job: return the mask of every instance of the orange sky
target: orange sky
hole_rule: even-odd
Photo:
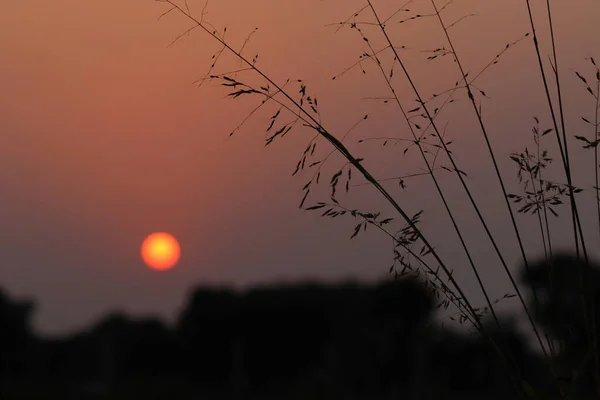
[[[225,99],[227,93],[212,82],[199,90],[191,83],[204,75],[218,46],[198,30],[169,47],[170,41],[191,25],[175,13],[157,21],[166,6],[150,0],[33,0],[8,2],[0,15],[0,250],[3,254],[0,283],[12,294],[34,298],[40,303],[35,318],[36,327],[49,333],[79,328],[110,310],[124,309],[133,313],[169,315],[180,306],[192,284],[241,284],[299,278],[382,277],[390,264],[389,241],[375,233],[350,243],[352,221],[330,221],[297,209],[307,175],[293,180],[290,175],[311,134],[302,130],[264,149],[264,132],[274,107],[250,120],[231,140],[227,135],[256,104],[256,99]],[[350,148],[369,156],[377,153],[377,146],[356,146],[361,137],[399,134],[405,127],[394,111],[360,97],[387,95],[374,66],[366,64],[367,76],[355,70],[336,80],[330,79],[357,60],[365,46],[355,32],[324,26],[344,19],[363,5],[363,1],[261,1],[222,0],[209,2],[207,20],[219,27],[228,26],[228,38],[238,49],[249,32],[260,27],[247,48],[249,54],[259,53],[259,66],[278,82],[302,77],[320,101],[325,126],[340,136],[367,112],[373,113],[368,125],[347,136]],[[507,175],[512,176],[513,168],[505,155],[526,145],[533,115],[547,118],[531,42],[526,40],[512,50],[478,82],[492,98],[484,106],[484,114]],[[505,46],[529,30],[523,0],[487,2],[460,0],[447,12],[448,21],[470,13],[478,14],[453,28],[452,34],[464,63],[475,72]],[[562,69],[570,85],[565,91],[574,120],[592,107],[568,69],[587,69],[585,57],[599,53],[596,17],[600,8],[594,0],[581,0],[577,8],[557,2],[555,14]],[[389,27],[390,33],[409,49],[402,53],[424,93],[445,89],[458,78],[450,63],[427,63],[422,49],[439,47],[443,40],[433,18]],[[496,182],[485,183],[489,173],[486,153],[465,101],[449,112],[449,135],[459,142],[455,151],[475,180],[472,187],[492,216],[502,202],[488,194]],[[165,275],[145,269],[138,254],[141,241],[151,231],[169,231],[182,242],[181,264]],[[396,192],[411,211],[429,205],[427,226],[436,228],[441,249],[450,257],[463,257],[443,238],[451,232],[436,223],[444,214],[432,196],[430,180],[414,181],[410,194]],[[382,177],[420,168],[416,156],[397,164],[398,156],[388,152],[388,158],[365,163]],[[355,202],[381,208],[381,200],[370,188],[357,188]],[[504,219],[495,228],[508,252],[514,244]],[[463,226],[476,238],[480,229],[470,212],[465,212]],[[406,15],[429,12],[429,0],[417,0]],[[240,66],[228,55],[220,71]],[[188,0],[192,11],[199,14],[204,1]],[[385,2],[380,2],[382,16],[393,9]],[[485,257],[490,249],[482,245],[477,256]],[[454,204],[460,210],[465,199],[455,198]],[[373,31],[373,42],[380,47],[383,43]],[[321,155],[329,151],[322,142]],[[332,171],[341,160],[333,159]]]

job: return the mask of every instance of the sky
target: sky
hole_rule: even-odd
[[[136,316],[159,316],[171,321],[195,285],[223,285],[239,287],[302,280],[337,281],[351,279],[371,281],[386,277],[392,259],[390,239],[372,230],[350,241],[354,220],[328,219],[297,208],[310,173],[290,175],[313,133],[301,127],[265,148],[266,128],[277,106],[269,103],[230,138],[229,133],[261,102],[257,97],[231,99],[218,83],[193,84],[206,74],[220,45],[198,29],[169,45],[192,25],[175,11],[158,20],[169,6],[150,0],[34,0],[5,3],[0,18],[0,161],[0,286],[14,297],[35,300],[34,328],[45,334],[62,334],[83,328],[109,312],[121,310]],[[365,62],[354,68],[332,81],[369,49],[356,31],[336,25],[364,6],[364,1],[307,0],[302,2],[221,0],[207,3],[204,20],[227,32],[226,40],[238,49],[257,26],[243,52],[250,58],[259,54],[257,66],[278,83],[302,78],[310,95],[318,97],[323,125],[340,138],[366,114],[370,116],[343,139],[378,179],[418,172],[423,166],[415,150],[403,155],[401,146],[382,148],[380,142],[357,143],[359,139],[385,136],[406,138],[409,132],[394,106],[371,98],[390,95],[374,63]],[[540,117],[542,128],[552,126],[530,37],[514,46],[476,82],[489,97],[482,101],[483,116],[510,192],[519,190],[508,155],[530,145],[533,116]],[[448,22],[470,15],[449,30],[462,63],[475,75],[505,46],[530,31],[524,0],[492,1],[456,0],[442,14]],[[511,266],[519,265],[520,256],[484,142],[464,94],[443,112],[456,160],[469,175],[468,182]],[[596,20],[600,6],[593,0],[577,0],[577,4],[552,2],[568,126],[572,134],[590,133],[579,117],[592,117],[594,104],[572,71],[594,75],[586,56],[600,57]],[[403,18],[432,12],[430,0],[416,0],[390,20],[388,30],[420,90],[428,96],[453,86],[459,74],[449,57],[428,62],[425,50],[448,46],[434,17],[396,23]],[[423,229],[475,298],[481,297],[429,177],[407,179],[407,191],[393,181],[383,184],[411,214],[424,208]],[[492,295],[500,296],[510,289],[479,223],[452,174],[439,175]],[[145,236],[155,231],[168,231],[180,240],[182,255],[178,266],[167,272],[155,272],[144,266],[138,250]],[[354,186],[342,204],[396,216],[373,187]],[[590,193],[593,184],[592,153],[580,151],[572,140],[577,182]],[[529,255],[540,255],[539,233],[531,217],[518,217]],[[406,108],[417,107],[397,65],[393,82]],[[556,244],[570,247],[568,218],[553,222]],[[545,57],[549,54],[547,21],[542,19],[543,2],[534,5]],[[214,72],[224,72],[241,68],[238,60],[224,53]],[[375,1],[384,19],[398,8],[397,1]],[[373,25],[361,25],[376,48],[385,44]],[[323,173],[333,174],[344,162],[336,153],[328,159]],[[199,17],[206,2],[189,0],[190,11]],[[593,195],[582,202],[584,215],[594,215]],[[322,158],[332,150],[321,141],[316,154]],[[595,223],[585,227],[593,240],[599,240]],[[246,73],[237,76],[258,84],[259,80]],[[546,146],[558,157],[553,139]],[[312,202],[328,199],[323,190]],[[367,12],[356,20],[373,21]]]

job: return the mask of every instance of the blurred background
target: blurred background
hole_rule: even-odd
[[[16,308],[16,317],[31,335],[53,341],[69,340],[93,328],[108,315],[122,315],[111,323],[128,327],[143,319],[158,336],[178,326],[196,287],[238,289],[306,282],[339,285],[350,280],[369,286],[389,277],[393,255],[388,237],[373,230],[350,241],[354,219],[327,219],[297,208],[310,171],[291,178],[297,161],[314,133],[300,128],[265,148],[266,129],[277,107],[270,105],[249,119],[232,137],[228,136],[258,104],[258,98],[230,99],[228,90],[211,81],[197,88],[221,47],[199,29],[169,45],[192,25],[176,12],[157,19],[169,6],[149,0],[32,1],[4,3],[0,24],[0,282],[8,309],[13,310],[20,301],[32,301],[35,307]],[[225,0],[207,3],[189,0],[189,10],[215,26],[237,50],[258,26],[243,50],[249,58],[259,54],[257,66],[277,82],[302,78],[310,95],[318,97],[323,124],[340,138],[368,113],[369,119],[345,136],[344,142],[379,179],[421,172],[423,165],[416,152],[403,153],[403,146],[382,150],[380,142],[358,140],[385,136],[406,137],[406,124],[391,105],[372,98],[389,95],[374,63],[364,62],[344,73],[367,50],[357,31],[338,25],[364,6],[363,1],[318,1],[290,2]],[[552,127],[530,36],[512,47],[476,83],[488,96],[482,99],[482,111],[509,193],[521,190],[510,154],[532,145],[533,116],[541,119],[541,129]],[[485,145],[469,103],[463,94],[442,114],[452,149],[511,268],[519,268],[521,259]],[[520,0],[488,2],[453,1],[443,14],[447,24],[467,16],[449,30],[463,64],[475,75],[508,45],[530,31],[525,4]],[[592,0],[552,4],[567,118],[571,133],[588,132],[580,117],[593,115],[594,105],[573,71],[594,77],[588,57],[600,59],[596,19],[600,6]],[[431,51],[446,43],[436,18],[423,17],[399,23],[412,16],[432,13],[429,1],[409,1],[397,14],[398,4],[381,0],[376,5],[382,16],[390,16],[388,29],[425,97],[452,87],[460,76],[450,58],[428,61]],[[405,190],[395,180],[383,183],[411,214],[425,208],[421,226],[476,304],[482,297],[431,182],[427,177],[407,178]],[[442,181],[492,298],[500,298],[511,289],[475,216],[450,172]],[[143,238],[155,231],[170,232],[180,241],[181,262],[169,272],[159,273],[144,266],[139,251]],[[592,169],[588,168],[592,155],[573,143],[575,183],[588,193],[581,203],[583,216],[595,210]],[[343,205],[395,215],[377,192],[357,178]],[[542,251],[534,216],[518,216],[528,255],[539,257]],[[557,248],[571,248],[568,214],[551,222]],[[540,35],[547,38],[548,26],[542,3],[533,5]],[[223,54],[216,67],[219,72],[237,69],[241,64],[229,54]],[[377,49],[386,45],[374,27],[362,27]],[[335,153],[322,168],[333,175],[344,163]],[[512,298],[501,303],[501,310],[519,315],[520,305]],[[322,141],[315,153],[323,158],[332,150]],[[559,161],[553,138],[544,144]],[[401,96],[408,106],[415,101],[406,89]],[[593,226],[584,228],[589,237],[599,239]],[[558,162],[549,172],[562,179]],[[542,54],[549,54],[549,42],[541,41]],[[407,85],[399,78],[399,90]]]

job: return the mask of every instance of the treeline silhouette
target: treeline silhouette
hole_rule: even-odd
[[[61,339],[48,339],[37,335],[29,328],[34,303],[14,301],[0,292],[0,399],[192,399],[294,399],[298,398],[343,399],[505,399],[516,398],[515,386],[523,383],[511,381],[507,366],[496,354],[489,341],[478,334],[458,333],[433,321],[437,295],[414,276],[371,285],[347,284],[335,285],[309,284],[255,288],[246,292],[204,287],[195,288],[172,328],[155,319],[133,319],[123,315],[110,315],[83,332]],[[582,364],[589,341],[579,300],[578,268],[583,266],[596,291],[600,282],[599,271],[565,255],[554,258],[555,268],[542,261],[521,276],[527,288],[539,294],[539,305],[531,304],[535,317],[560,346],[560,357],[567,375]],[[558,390],[545,359],[530,349],[525,338],[507,318],[503,318],[499,327],[492,321],[487,323],[486,330],[528,384],[545,396],[557,396]],[[577,381],[578,395],[593,397],[593,362],[588,362]],[[555,280],[548,278],[552,268]]]

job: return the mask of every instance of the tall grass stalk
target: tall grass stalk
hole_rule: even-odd
[[[562,131],[562,144],[556,115],[550,94],[539,45],[538,37],[534,21],[530,0],[526,0],[526,5],[534,39],[535,50],[546,94],[547,103],[550,110],[562,159],[569,192],[575,249],[578,258],[580,254],[580,244],[585,261],[589,260],[586,243],[574,193],[574,188],[572,180],[572,174],[569,156],[566,125],[565,121],[561,83],[556,46],[551,6],[549,0],[546,0],[546,10],[550,33],[550,37],[553,65],[553,70],[557,93],[560,118],[560,127]],[[595,312],[595,294],[591,282],[584,282],[584,271],[579,270],[579,275],[581,294],[580,296],[591,349],[595,349],[598,338]],[[595,354],[596,376],[597,385],[600,390],[600,356],[597,350],[593,350]],[[594,165],[595,177],[598,177],[597,149],[595,150]],[[597,127],[593,136],[597,138]],[[596,198],[598,208],[598,195]]]
[[[416,147],[440,199],[485,300],[485,311],[489,311],[496,325],[500,325],[495,307],[472,256],[472,251],[441,186],[435,164],[441,151],[453,167],[445,168],[455,174],[524,310],[541,350],[547,358],[554,359],[555,351],[547,332],[540,331],[482,211],[465,179],[466,174],[459,166],[436,121],[439,111],[450,102],[457,90],[465,91],[486,146],[525,269],[529,269],[526,251],[511,202],[524,204],[516,213],[536,212],[545,257],[551,258],[553,254],[553,240],[550,228],[548,212],[557,215],[552,206],[562,203],[560,197],[565,193],[569,199],[575,253],[588,261],[587,247],[575,194],[582,191],[573,185],[573,180],[564,110],[561,75],[559,70],[552,11],[548,0],[546,7],[554,82],[557,93],[557,106],[550,95],[550,85],[539,44],[540,39],[534,19],[530,0],[525,0],[531,32],[507,46],[474,77],[469,78],[448,29],[461,20],[447,25],[441,12],[453,2],[438,6],[434,0],[430,0],[432,13],[426,16],[436,17],[449,49],[444,54],[454,58],[462,84],[439,94],[447,94],[445,101],[433,111],[419,89],[386,28],[387,22],[414,0],[408,1],[387,18],[382,18],[372,0],[365,0],[365,5],[340,25],[357,29],[370,52],[365,57],[374,61],[413,139],[381,138],[386,140],[406,141]],[[213,26],[193,16],[187,4],[181,6],[174,0],[154,0],[170,7],[161,17],[175,10],[194,24],[187,32],[198,27],[223,47],[221,51],[228,51],[244,64],[241,69],[227,73],[213,74],[214,62],[205,78],[219,80],[222,86],[229,88],[231,97],[259,95],[263,101],[249,115],[255,114],[266,103],[276,103],[280,108],[271,118],[267,133],[275,129],[265,144],[286,135],[298,122],[316,133],[298,162],[294,175],[299,171],[319,165],[312,177],[304,186],[300,207],[309,210],[325,210],[321,215],[333,218],[344,215],[353,216],[360,221],[354,229],[353,238],[370,224],[391,238],[394,243],[394,262],[404,266],[400,274],[414,269],[410,257],[434,279],[426,281],[445,297],[441,304],[446,308],[452,303],[462,314],[461,322],[468,321],[491,342],[500,358],[508,369],[514,386],[522,397],[532,398],[532,389],[520,378],[521,372],[512,356],[499,347],[482,323],[483,312],[473,305],[453,275],[453,271],[419,227],[420,212],[411,216],[381,183],[343,143],[322,124],[316,98],[307,95],[305,84],[299,79],[301,99],[295,99],[288,88],[290,80],[280,85],[258,68],[255,59],[250,60],[242,54],[248,39],[239,51],[230,46]],[[531,37],[539,67],[539,71],[554,129],[540,131],[538,118],[533,130],[536,152],[513,153],[511,157],[518,165],[519,181],[527,173],[526,197],[508,193],[491,140],[473,89],[475,80],[496,62],[505,51],[527,37]],[[375,188],[399,215],[404,226],[393,233],[386,227],[394,218],[380,218],[380,213],[370,213],[344,207],[335,198],[336,190],[344,178],[347,192],[354,168],[369,184]],[[330,180],[331,202],[320,202],[308,207],[304,206],[312,189],[319,184],[322,165],[333,152],[341,154],[347,162]],[[597,82],[595,94],[581,74],[577,73],[595,99],[594,123],[588,122],[594,127],[593,140],[577,137],[594,150],[596,212],[600,230],[600,196],[598,166],[600,95],[600,72],[592,59],[596,72]],[[417,107],[409,110],[403,105],[383,64],[379,56],[387,50],[392,53],[417,100]],[[597,332],[592,284],[587,285],[580,270],[581,299],[590,345],[590,354],[595,356],[596,374],[600,378],[600,359],[596,350]],[[554,130],[566,181],[565,185],[545,180],[544,168],[551,160],[540,144],[541,138]],[[386,47],[377,50],[354,17],[369,11],[375,22],[363,24],[376,27],[383,37]],[[311,163],[306,161],[313,155],[318,137],[325,139],[334,148],[324,160]],[[236,78],[238,72],[253,72],[266,83],[257,88]],[[292,122],[276,126],[281,111],[286,111],[297,118]],[[412,121],[412,115],[420,110],[428,125],[423,129]],[[426,133],[431,129],[436,143],[427,142]],[[428,156],[430,147],[436,148],[432,161]],[[419,242],[423,246],[421,252],[412,249]],[[540,300],[534,290],[534,303],[539,306]],[[554,266],[550,279],[552,292],[554,282]],[[560,389],[564,399],[571,394]],[[557,378],[553,366],[550,373]]]
[[[237,57],[250,68],[276,89],[277,93],[281,93],[293,106],[299,110],[299,116],[306,125],[313,129],[326,140],[353,166],[362,174],[364,178],[374,186],[394,208],[398,212],[415,234],[419,238],[447,275],[475,322],[479,324],[475,311],[462,290],[436,251],[417,226],[414,221],[373,176],[367,170],[360,162],[361,160],[354,157],[344,145],[333,135],[326,130],[310,113],[279,85],[266,75],[252,62],[247,59],[240,53],[234,49],[213,31],[206,27],[202,22],[191,15],[188,9],[185,10],[171,0],[155,0],[155,1],[172,5],[172,10],[176,10],[189,19],[198,27],[217,41],[226,49]],[[290,112],[295,113],[290,107],[278,101],[265,93],[252,88],[248,88],[235,92],[238,96],[244,94],[262,94],[269,99],[275,101]],[[241,86],[248,87],[247,85],[224,76],[225,80],[233,87]],[[302,206],[307,196],[306,194],[301,204]]]

